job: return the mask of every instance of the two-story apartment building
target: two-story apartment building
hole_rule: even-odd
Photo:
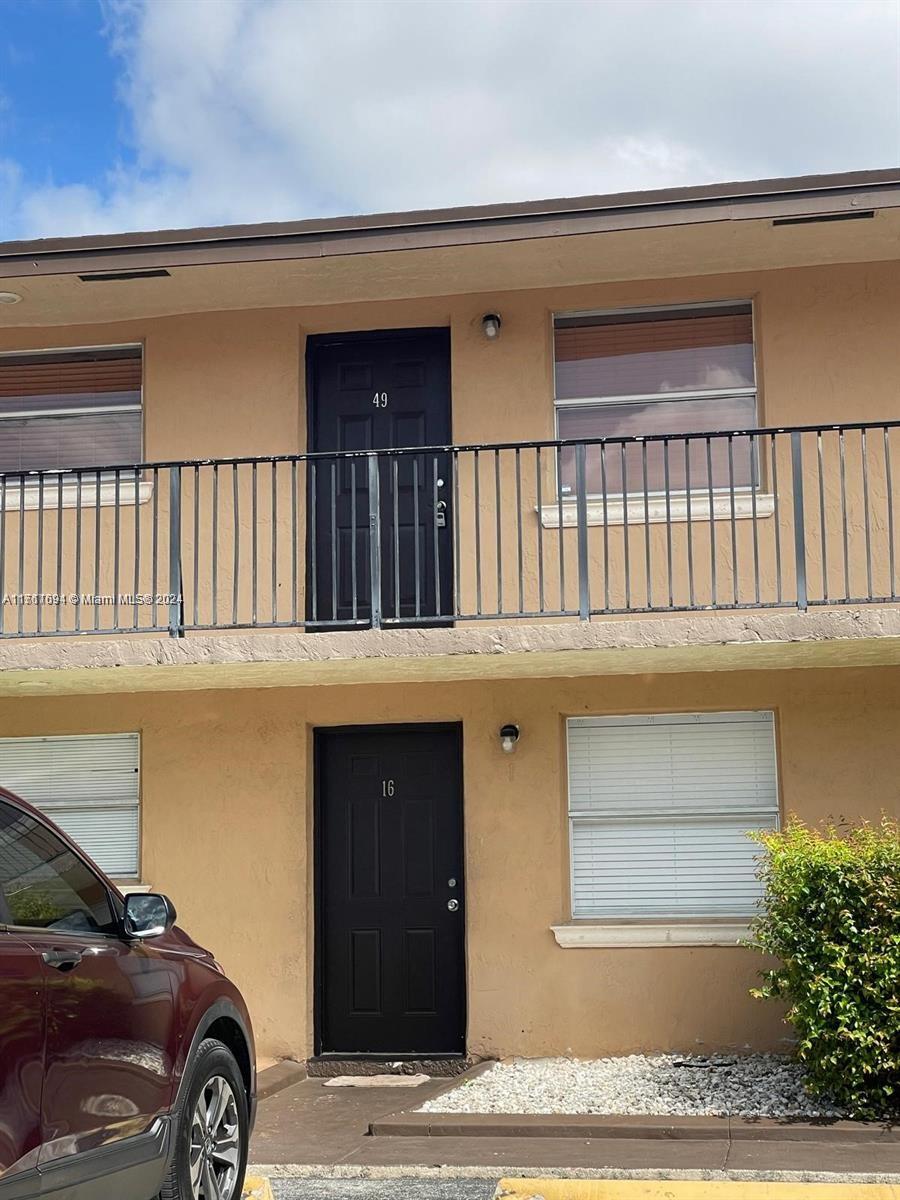
[[[0,245],[0,782],[44,807],[123,882],[163,890],[246,991],[265,1055],[424,1057],[779,1046],[786,1028],[748,993],[760,963],[741,944],[759,897],[750,830],[772,827],[793,811],[809,821],[875,818],[900,806],[900,172],[888,171],[571,200],[270,225],[54,240]]]

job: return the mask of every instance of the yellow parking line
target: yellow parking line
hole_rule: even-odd
[[[273,1200],[273,1194],[269,1180],[262,1177],[252,1177],[248,1176],[245,1180],[242,1195],[243,1200]]]
[[[628,1200],[900,1200],[900,1188],[891,1184],[809,1183],[718,1181],[602,1180],[565,1180],[507,1179],[501,1181],[495,1194],[495,1200]]]

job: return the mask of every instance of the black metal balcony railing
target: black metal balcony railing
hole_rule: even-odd
[[[299,627],[311,629],[439,625],[472,620],[591,618],[627,614],[898,602],[896,565],[900,499],[893,486],[892,459],[900,449],[900,421],[569,442],[549,441],[147,464],[127,467],[1,474],[0,486],[0,635],[7,637],[105,633]]]

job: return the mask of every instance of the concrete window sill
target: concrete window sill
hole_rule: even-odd
[[[643,496],[631,496],[625,501],[620,497],[607,500],[605,523],[603,500],[593,497],[587,499],[587,522],[589,526],[624,525],[627,517],[628,525],[645,525],[645,504]],[[679,495],[670,498],[668,517],[672,523],[685,523],[689,521],[708,521],[710,514],[709,494],[693,493],[690,497]],[[666,501],[664,497],[651,496],[646,505],[646,524],[661,524],[667,521]],[[752,519],[754,515],[754,503],[751,493],[735,494],[733,515],[735,519]],[[730,494],[713,493],[713,519],[730,521],[732,517],[732,503]],[[542,505],[539,511],[541,523],[544,528],[560,528],[559,504]],[[757,493],[755,505],[756,518],[768,518],[774,514],[774,495]],[[577,523],[577,506],[574,498],[568,497],[562,503],[562,523],[564,528],[575,527]]]
[[[601,923],[577,922],[551,927],[558,945],[565,949],[622,947],[707,946],[736,946],[751,933],[749,923],[745,921],[728,922],[664,923]]]
[[[146,894],[153,891],[153,885],[135,881],[114,881],[117,888],[123,895],[132,894]]]
[[[79,507],[79,496],[77,483],[67,481],[61,485],[45,484],[42,495],[39,486],[32,482],[7,486],[4,499],[4,512],[37,510],[43,505],[43,511],[51,512],[59,508],[70,509]],[[80,507],[85,508],[116,506],[116,486],[114,480],[101,480],[99,488],[95,482],[82,481]],[[147,480],[137,483],[132,479],[121,479],[119,485],[119,506],[129,506],[147,503],[153,496],[153,483]]]

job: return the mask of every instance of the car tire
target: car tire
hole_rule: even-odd
[[[174,1147],[168,1175],[160,1193],[160,1200],[240,1200],[247,1160],[249,1137],[248,1107],[245,1086],[237,1063],[231,1051],[220,1041],[210,1038],[203,1041],[190,1068],[180,1107],[174,1118]]]

